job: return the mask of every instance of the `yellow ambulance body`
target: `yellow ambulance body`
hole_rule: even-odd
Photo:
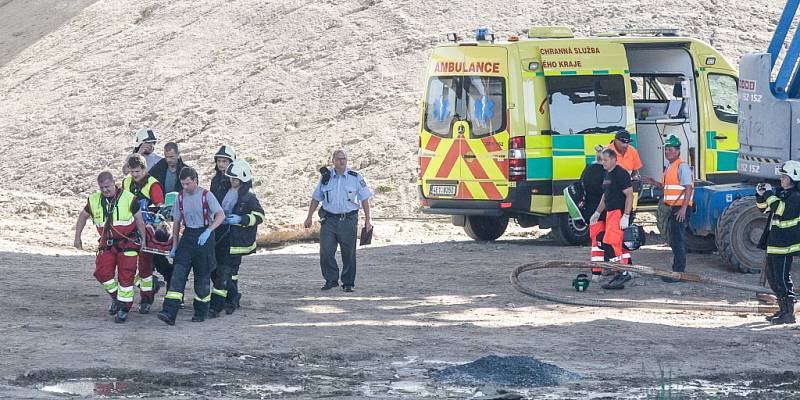
[[[511,218],[524,227],[552,228],[556,238],[564,244],[584,243],[587,229],[570,221],[561,191],[579,178],[585,166],[595,160],[595,145],[609,146],[617,130],[629,130],[644,166],[638,173],[660,179],[664,166],[663,143],[669,135],[676,135],[683,144],[681,157],[692,165],[696,180],[723,183],[736,181],[737,135],[737,73],[718,51],[700,40],[679,36],[672,30],[618,32],[576,39],[567,27],[533,27],[526,36],[496,40],[491,33],[477,32],[475,40],[462,40],[454,34],[434,48],[429,62],[421,114],[419,140],[419,198],[424,213],[453,215],[453,222],[477,240],[494,240],[503,234]],[[639,210],[656,205],[661,192],[646,185],[636,185]]]

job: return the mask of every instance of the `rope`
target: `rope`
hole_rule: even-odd
[[[510,280],[515,289],[526,295],[554,302],[579,306],[631,308],[692,310],[709,311],[721,311],[739,313],[770,313],[776,311],[777,307],[773,305],[731,305],[678,302],[659,302],[621,299],[596,299],[555,294],[531,288],[522,284],[518,278],[524,272],[550,269],[588,269],[594,266],[598,266],[609,269],[617,269],[647,275],[672,278],[687,282],[692,282],[713,285],[750,292],[763,293],[765,289],[760,286],[738,283],[692,273],[681,273],[663,270],[642,265],[626,265],[604,262],[600,263],[594,262],[547,261],[524,264],[516,267],[511,273]]]

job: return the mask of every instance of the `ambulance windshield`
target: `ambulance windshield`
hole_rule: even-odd
[[[624,82],[622,75],[582,75],[580,76],[556,76],[546,78],[550,111],[551,133],[564,135],[612,132],[626,126],[626,100]]]
[[[506,123],[505,84],[504,78],[480,76],[436,76],[431,78],[428,88],[425,108],[424,125],[426,130],[438,136],[445,137],[452,137],[452,124],[456,121],[465,121],[469,122],[471,138],[485,137],[503,131]]]

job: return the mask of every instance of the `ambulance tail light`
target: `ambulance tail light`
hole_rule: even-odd
[[[509,152],[508,156],[509,162],[509,180],[514,181],[521,181],[526,179],[526,164],[527,160],[525,148],[525,136],[519,136],[517,137],[511,137],[509,144]]]

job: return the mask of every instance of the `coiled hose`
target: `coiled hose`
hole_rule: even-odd
[[[572,305],[627,308],[668,309],[710,311],[722,311],[738,313],[759,313],[764,314],[776,311],[777,307],[773,305],[732,305],[689,303],[683,302],[663,302],[617,299],[596,299],[555,294],[531,288],[522,284],[518,278],[523,272],[551,269],[581,269],[585,270],[595,266],[611,269],[623,270],[645,275],[673,278],[683,281],[714,285],[748,292],[763,293],[766,289],[760,286],[737,283],[715,278],[702,276],[694,273],[681,273],[663,270],[642,265],[626,265],[604,262],[547,261],[524,264],[516,267],[512,272],[510,278],[511,284],[521,293],[534,297],[554,302]]]

